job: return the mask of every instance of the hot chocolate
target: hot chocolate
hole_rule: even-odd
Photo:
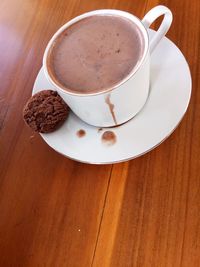
[[[113,87],[125,79],[139,62],[142,57],[144,49],[144,43],[143,36],[138,26],[131,21],[120,16],[102,15],[95,15],[81,20],[73,24],[63,31],[55,40],[49,51],[47,62],[48,71],[54,82],[67,91],[84,94],[101,92]]]

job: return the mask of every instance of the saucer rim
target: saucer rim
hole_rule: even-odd
[[[85,161],[68,156],[64,154],[59,151],[58,151],[53,147],[48,144],[43,137],[43,136],[44,135],[40,134],[42,138],[50,147],[52,149],[63,156],[71,160],[73,160],[77,162],[86,164],[101,165],[105,165],[121,163],[135,159],[142,156],[156,148],[164,142],[178,127],[182,121],[186,113],[188,106],[187,106],[186,110],[178,123],[174,128],[168,135],[158,143],[149,149],[135,156],[119,160],[113,161],[99,162]],[[125,124],[129,122],[129,121],[125,123],[123,124]],[[191,99],[191,95],[190,93],[190,97]],[[97,127],[93,126],[96,128],[99,128]],[[189,106],[189,103],[188,104]]]

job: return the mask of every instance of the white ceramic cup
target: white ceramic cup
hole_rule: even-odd
[[[64,25],[53,35],[46,48],[43,59],[43,65],[46,78],[51,82],[57,91],[75,114],[80,118],[87,123],[95,126],[104,127],[119,125],[129,120],[137,114],[141,110],[145,103],[149,94],[150,72],[150,56],[153,51],[163,36],[166,34],[170,27],[172,20],[172,13],[167,7],[159,5],[155,7],[148,12],[142,20],[131,14],[123,11],[109,9],[92,11],[81,15],[71,20]],[[96,15],[116,15],[128,19],[138,26],[142,33],[144,38],[144,51],[141,60],[128,76],[115,86],[106,90],[95,93],[88,93],[86,94],[67,91],[59,85],[53,80],[51,78],[48,72],[47,63],[47,56],[50,48],[57,37],[67,28],[81,19]],[[164,15],[163,20],[158,30],[151,41],[149,38],[147,30],[154,21],[161,15]]]

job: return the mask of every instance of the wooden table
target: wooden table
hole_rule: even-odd
[[[105,267],[109,266],[116,267],[200,267],[200,64],[200,0],[167,0],[163,1],[153,0],[82,0],[0,0],[0,152],[0,267],[68,266],[73,267]],[[90,10],[105,8],[114,8],[128,11],[142,18],[147,11],[158,4],[168,5],[174,15],[173,25],[167,36],[179,46],[188,61],[191,69],[193,81],[193,94],[188,111],[177,130],[162,145],[140,158],[124,163],[100,166],[81,164],[66,158],[53,151],[41,138],[38,134],[34,134],[24,123],[22,117],[23,106],[31,94],[33,84],[42,63],[42,57],[46,44],[54,32],[63,24],[74,16]]]

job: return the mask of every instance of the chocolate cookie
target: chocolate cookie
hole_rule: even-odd
[[[48,133],[53,131],[59,127],[65,120],[66,119],[69,112],[69,109],[67,105],[58,94],[56,91],[48,90],[44,90],[37,93],[30,98],[26,104],[23,111],[23,116],[25,121],[34,131],[44,133]]]

